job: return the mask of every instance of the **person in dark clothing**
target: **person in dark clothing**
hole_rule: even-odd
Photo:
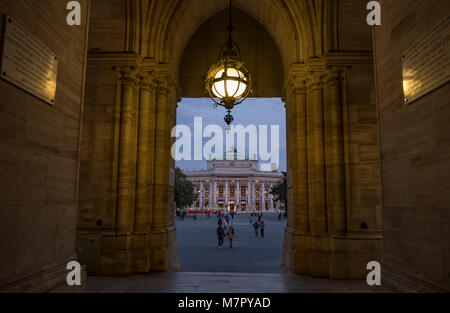
[[[229,248],[232,248],[233,244],[233,239],[235,235],[234,229],[231,224],[228,228],[227,233],[226,233],[229,244]]]
[[[258,237],[258,231],[259,225],[258,221],[254,220],[256,221],[253,223],[253,225],[255,232],[255,236]]]
[[[261,234],[261,238],[265,238],[264,237],[265,224],[263,219],[262,218],[259,224],[259,226]]]
[[[217,229],[217,233],[218,239],[219,248],[221,248],[224,240],[225,232],[223,228],[220,223]]]

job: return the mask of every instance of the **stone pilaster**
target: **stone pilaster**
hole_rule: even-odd
[[[344,70],[337,68],[329,69],[325,78],[326,88],[325,114],[326,118],[325,128],[326,138],[326,165],[327,189],[328,223],[328,231],[330,235],[340,235],[345,234],[347,230],[346,219],[346,199],[344,145],[343,122],[342,85],[344,78]]]
[[[148,249],[148,237],[151,225],[152,211],[152,182],[153,178],[155,118],[155,85],[151,73],[147,71],[139,74],[139,120],[138,143],[137,172],[136,199],[136,203],[133,242],[133,272],[138,273],[145,273],[150,271],[150,253]]]
[[[103,274],[112,275],[128,275],[132,273],[132,258],[131,247],[134,215],[135,193],[135,186],[133,179],[135,176],[133,155],[136,150],[135,141],[135,134],[134,130],[136,126],[135,113],[137,105],[135,95],[138,79],[137,75],[138,71],[132,67],[120,70],[119,74],[120,92],[120,128],[119,137],[118,176],[116,210],[114,235],[109,234],[103,236],[102,243],[102,253],[100,261],[100,270]]]
[[[172,97],[170,80],[166,77],[158,77],[156,96],[156,122],[155,153],[154,157],[155,161],[153,184],[153,198],[152,225],[149,242],[151,253],[151,271],[166,271],[170,269],[179,269],[179,264],[177,255],[176,232],[173,217],[173,192],[171,192],[170,179],[170,175],[172,164],[170,158],[171,140],[170,135],[173,122],[173,108]]]

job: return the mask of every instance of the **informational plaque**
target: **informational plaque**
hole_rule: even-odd
[[[448,82],[450,78],[450,15],[437,25],[425,36],[407,50],[402,56],[403,74],[403,85],[405,101],[408,104],[423,96],[437,88]]]
[[[4,27],[1,67],[0,76],[5,80],[28,92],[52,105],[55,103],[55,98],[57,79],[58,57],[51,51],[38,39],[27,31],[10,17],[6,17]]]

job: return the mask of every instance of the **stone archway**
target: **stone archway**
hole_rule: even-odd
[[[127,275],[134,272],[165,271],[178,266],[172,208],[173,187],[170,174],[174,164],[169,157],[171,144],[170,132],[175,123],[176,105],[182,89],[178,75],[182,54],[192,35],[206,20],[226,7],[228,1],[191,0],[150,1],[124,0],[93,2],[93,11],[98,12],[91,19],[90,53],[88,63],[80,190],[79,253],[81,258],[91,262],[93,270],[105,274]],[[367,262],[378,258],[381,238],[381,196],[376,109],[373,93],[373,64],[370,29],[363,19],[351,28],[344,28],[342,21],[360,11],[364,12],[365,6],[347,6],[342,1],[328,0],[319,1],[259,0],[235,0],[235,6],[259,21],[273,38],[280,52],[283,66],[283,94],[286,102],[288,134],[289,212],[284,248],[284,269],[300,274],[336,278],[362,278]],[[113,10],[101,10],[108,4]]]

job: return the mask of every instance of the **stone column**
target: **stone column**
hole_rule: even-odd
[[[247,211],[251,211],[252,207],[251,206],[251,183],[249,179],[248,184],[247,194],[248,200],[247,207]]]
[[[273,196],[271,193],[269,197],[270,201],[270,210],[272,211],[274,210],[273,201]],[[270,186],[270,191],[272,191],[273,187],[273,183],[271,183]]]
[[[325,184],[326,180],[325,176],[324,123],[323,85],[321,74],[312,74],[308,80],[309,94],[307,104],[308,126],[308,150],[309,170],[308,174],[309,180],[309,210],[311,235],[315,236],[322,236],[327,235],[327,218]]]
[[[104,249],[100,262],[101,272],[108,275],[115,274],[124,275],[128,275],[132,273],[131,244],[131,234],[133,230],[133,216],[135,188],[134,182],[132,181],[135,176],[134,168],[135,136],[136,121],[134,117],[137,105],[136,106],[135,92],[137,81],[137,70],[134,68],[126,68],[120,72],[120,120],[119,141],[117,197],[115,223],[115,237],[111,238],[106,235],[103,240],[110,249]]]
[[[261,200],[262,198],[261,203],[262,201],[261,206],[261,210],[262,212],[265,211],[266,208],[265,203],[265,185],[263,181],[261,187],[262,190],[261,191],[262,193]]]
[[[121,97],[120,139],[119,148],[119,164],[118,187],[118,195],[116,217],[116,233],[120,235],[127,235],[132,231],[133,223],[132,201],[131,197],[132,193],[131,187],[132,169],[133,137],[133,127],[135,122],[133,119],[133,111],[136,104],[134,97],[135,88],[137,81],[137,71],[133,69],[121,72],[121,79],[122,88]]]
[[[345,175],[344,152],[343,115],[342,90],[342,82],[344,73],[342,69],[334,68],[327,71],[326,84],[327,99],[326,104],[326,122],[325,127],[326,135],[327,193],[328,217],[328,230],[331,235],[341,235],[345,233],[347,229],[346,220],[346,194]]]
[[[200,204],[200,209],[204,208],[203,207],[203,180],[201,180],[200,185],[200,193],[199,198],[200,196],[199,200]]]
[[[152,78],[149,72],[140,74],[139,95],[139,120],[138,143],[137,172],[136,202],[133,243],[133,272],[140,273],[147,273],[150,269],[150,257],[147,245],[148,234],[151,226],[152,203],[151,192],[153,173],[153,158],[155,119],[155,96],[153,90],[154,87]]]
[[[228,205],[228,201],[229,199],[228,194],[229,196],[229,189],[228,191],[229,186],[228,181],[225,181],[225,202],[224,209],[226,209]]]
[[[153,161],[152,153],[154,141],[155,115],[155,102],[153,90],[153,82],[149,72],[141,75],[139,89],[139,121],[138,144],[137,173],[135,225],[135,232],[144,231],[148,231],[150,226],[148,222],[151,217],[151,200],[148,194],[148,190],[151,183],[153,168],[148,165]]]
[[[214,208],[213,199],[213,185],[212,181],[210,181],[209,188],[209,208],[210,210],[213,206]]]
[[[301,234],[306,235],[310,234],[309,225],[309,210],[308,187],[308,160],[307,137],[307,121],[306,98],[307,89],[304,80],[297,80],[294,92],[295,96],[296,115],[295,119],[296,127],[295,139],[296,153],[296,183],[294,187],[294,191],[296,195],[296,199],[294,217],[296,228]]]
[[[214,184],[214,207],[217,208],[217,182],[215,179]]]
[[[171,151],[171,129],[174,124],[174,108],[177,102],[173,98],[173,90],[168,77],[159,77],[156,96],[156,127],[155,150],[154,185],[151,238],[150,243],[151,247],[152,259],[151,269],[154,271],[166,271],[172,268],[177,270],[179,267],[177,256],[176,235],[173,214],[173,189],[170,185],[171,168],[173,163],[170,159]]]
[[[241,197],[240,190],[240,184],[238,180],[236,181],[236,185],[235,189],[236,187],[235,193],[236,191],[236,203],[235,205],[236,211],[238,206],[239,206],[239,210],[241,210],[240,203],[240,195]]]

